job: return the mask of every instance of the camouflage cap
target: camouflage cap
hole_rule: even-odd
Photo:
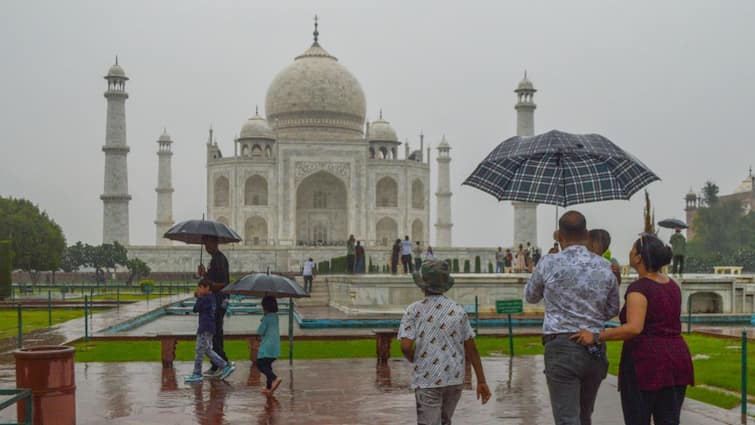
[[[440,294],[449,290],[455,283],[454,279],[450,274],[450,267],[446,261],[433,259],[423,261],[420,268],[413,273],[413,279],[416,285],[422,289],[432,293]]]

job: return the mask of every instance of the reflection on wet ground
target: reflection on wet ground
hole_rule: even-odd
[[[197,384],[183,384],[183,375],[191,372],[192,364],[184,362],[176,364],[175,370],[163,370],[159,363],[93,363],[76,365],[77,385],[78,423],[84,425],[108,423],[113,424],[210,424],[214,425],[247,423],[264,424],[416,424],[414,395],[407,387],[411,370],[407,361],[393,360],[386,366],[377,366],[374,359],[296,361],[292,370],[286,362],[275,362],[274,368],[283,381],[274,398],[266,398],[259,391],[263,382],[258,371],[250,368],[248,363],[238,364],[238,370],[226,381],[207,381]],[[543,372],[542,356],[514,358],[513,364],[505,358],[488,358],[483,361],[488,381],[496,395],[486,406],[480,406],[471,387],[465,391],[454,418],[454,424],[540,425],[553,423]],[[619,400],[614,378],[610,377],[602,387],[592,422],[603,425],[622,425]],[[690,401],[686,402],[682,423],[689,425],[738,423],[738,415]],[[11,370],[0,368],[0,386],[12,386],[14,378]],[[13,408],[0,412],[0,420],[12,419]]]

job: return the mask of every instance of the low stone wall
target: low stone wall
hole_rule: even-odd
[[[392,312],[403,311],[409,304],[423,298],[422,292],[413,282],[409,275],[362,275],[356,276],[344,275],[322,276],[329,287],[330,305],[347,313]],[[480,312],[495,312],[495,300],[524,299],[524,289],[528,276],[507,274],[454,274],[456,283],[445,295],[461,304],[474,304],[476,295],[478,298]],[[541,307],[525,304],[525,309],[532,312],[543,311]]]
[[[290,271],[300,271],[302,264],[309,258],[313,258],[315,263],[346,255],[345,247],[274,247],[256,248],[233,245],[220,247],[228,258],[231,273],[238,274],[254,271]],[[164,247],[146,246],[131,246],[128,250],[129,258],[139,257],[156,272],[190,272],[195,270],[200,260],[200,246],[193,245]],[[494,263],[496,248],[440,248],[434,251],[436,256],[443,259],[458,259],[462,269],[465,260],[469,260],[472,270],[474,270],[475,257],[480,256],[482,271],[487,271],[488,263]],[[390,263],[390,249],[381,248],[368,248],[366,250],[367,263],[371,260],[373,265],[380,266]],[[204,252],[203,259],[206,265],[209,261],[209,256]]]

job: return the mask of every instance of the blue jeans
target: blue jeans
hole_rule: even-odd
[[[194,369],[193,372],[194,375],[200,375],[202,372],[202,364],[205,355],[208,356],[212,364],[217,368],[224,368],[228,363],[216,353],[212,348],[213,334],[206,332],[197,334],[195,349]]]
[[[497,262],[496,265],[496,273],[502,273],[504,269],[504,263],[502,262]]]

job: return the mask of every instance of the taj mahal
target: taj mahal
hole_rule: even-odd
[[[225,151],[216,141],[211,128],[206,142],[206,217],[232,226],[245,240],[227,249],[229,260],[244,263],[247,270],[296,270],[308,256],[319,261],[341,255],[350,234],[362,241],[377,264],[386,263],[393,240],[406,236],[427,246],[431,240],[430,207],[435,199],[434,250],[461,259],[482,256],[484,263],[494,256],[494,248],[455,248],[452,238],[452,216],[451,145],[444,137],[436,143],[437,185],[433,194],[430,189],[431,150],[420,133],[418,149],[411,149],[407,141],[403,143],[381,110],[377,121],[366,121],[366,96],[357,78],[320,44],[318,27],[315,21],[314,42],[274,77],[266,92],[264,114],[258,109],[241,127],[230,151]],[[173,140],[165,130],[158,138],[158,180],[156,190],[155,246],[129,246],[129,201],[125,108],[128,95],[125,88],[128,77],[117,60],[107,73],[107,110],[103,207],[103,244],[117,241],[128,246],[130,254],[146,261],[156,271],[181,271],[197,263],[199,251],[192,247],[174,245],[162,235],[174,224],[171,168]],[[516,89],[517,134],[534,135],[534,87],[526,76]],[[537,242],[536,204],[514,203],[514,243]]]

